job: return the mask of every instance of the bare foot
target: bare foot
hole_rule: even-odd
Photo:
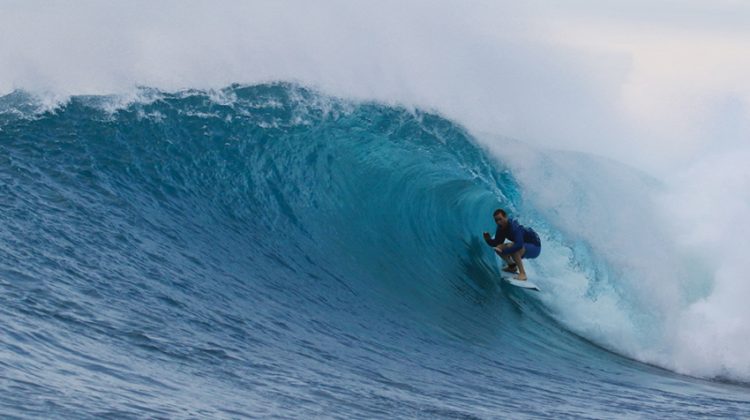
[[[521,281],[525,281],[527,280],[527,276],[524,274],[519,274],[513,277],[515,278],[513,279]]]
[[[502,270],[503,271],[507,273],[517,273],[517,267],[514,265],[508,265],[510,266],[503,267]]]

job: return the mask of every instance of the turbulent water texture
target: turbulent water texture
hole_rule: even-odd
[[[137,97],[76,97],[49,109],[22,91],[0,98],[0,410],[4,416],[37,418],[162,417],[240,418],[261,416],[366,418],[415,417],[677,417],[750,415],[750,399],[747,387],[686,377],[628,359],[570,331],[546,303],[555,278],[540,279],[543,291],[537,295],[499,283],[496,258],[481,240],[481,231],[492,229],[492,209],[527,210],[524,222],[535,227],[552,249],[564,236],[524,203],[522,191],[508,167],[488,155],[464,129],[436,115],[373,103],[358,103],[331,98],[292,84],[270,84],[173,93],[143,89]],[[571,270],[587,271],[586,261],[570,261]]]

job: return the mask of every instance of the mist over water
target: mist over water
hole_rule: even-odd
[[[743,211],[749,201],[741,194],[727,197],[721,211],[705,203],[720,203],[727,190],[710,188],[723,174],[695,169],[692,176],[704,179],[693,183],[684,178],[672,185],[616,162],[570,152],[532,150],[517,142],[508,142],[497,149],[497,154],[507,161],[520,182],[530,211],[541,213],[549,223],[564,232],[563,242],[573,250],[570,258],[587,267],[585,281],[574,276],[563,281],[548,304],[562,314],[571,329],[596,340],[616,352],[623,352],[636,359],[692,375],[728,378],[745,381],[749,360],[739,352],[750,337],[744,324],[747,308],[740,297],[746,289],[746,277],[740,274],[748,268],[746,260],[738,257],[737,250],[744,250],[746,223],[735,211]],[[721,160],[725,170],[737,171],[743,158]],[[740,170],[733,182],[744,184],[745,170]],[[603,293],[591,301],[592,288]],[[694,193],[704,188],[708,192],[698,198]],[[744,187],[729,185],[730,190],[745,191]],[[556,273],[556,277],[563,278],[575,273]],[[727,237],[733,245],[725,248]],[[603,271],[601,263],[610,268]]]
[[[95,133],[110,121],[122,133],[139,126],[139,143],[122,149],[151,150],[147,138],[167,126],[190,144],[191,130],[216,140],[216,149],[194,145],[181,150],[185,163],[194,158],[185,150],[233,161],[214,181],[227,189],[214,193],[229,214],[225,237],[209,227],[220,210],[199,202],[206,215],[193,230],[220,250],[234,243],[253,248],[232,230],[254,219],[233,205],[245,199],[236,192],[274,173],[279,184],[264,184],[265,198],[251,202],[249,213],[269,207],[276,216],[250,228],[253,237],[279,237],[279,220],[301,228],[298,239],[311,235],[326,243],[328,255],[306,254],[291,264],[277,251],[253,256],[261,261],[272,253],[278,267],[297,264],[326,279],[330,255],[339,255],[346,270],[328,273],[359,296],[370,287],[391,299],[373,301],[411,308],[417,324],[436,315],[424,308],[447,305],[436,328],[453,334],[466,328],[449,314],[476,320],[474,309],[449,291],[475,289],[486,298],[483,280],[495,270],[491,257],[444,244],[458,237],[463,245],[491,227],[489,213],[497,205],[507,206],[520,220],[541,232],[545,245],[541,258],[530,265],[546,292],[520,306],[574,335],[627,358],[699,378],[750,382],[750,308],[743,299],[749,295],[750,205],[750,62],[737,52],[750,48],[749,29],[732,21],[749,13],[744,6],[722,1],[707,15],[701,2],[686,2],[680,19],[669,1],[660,3],[651,14],[637,2],[610,10],[582,1],[565,8],[544,2],[472,2],[328,2],[316,5],[305,2],[161,2],[48,4],[6,1],[0,9],[0,67],[0,132],[13,149],[24,135],[16,123],[27,118],[30,137],[78,130],[77,119],[92,130],[83,144],[96,145]],[[358,203],[382,204],[368,194],[377,191],[399,204],[372,215],[411,234],[427,223],[431,230],[412,236],[387,235],[378,243],[350,249],[364,231],[380,235],[346,203],[321,210],[323,186],[333,178],[338,192]],[[344,162],[369,162],[362,176],[348,181],[324,164],[325,153]],[[392,258],[420,259],[426,243],[445,264],[404,271]],[[316,226],[307,226],[293,205],[280,198],[297,195],[316,211]],[[221,184],[264,158],[271,162],[244,184]],[[318,143],[268,150],[256,139],[281,138],[290,143],[314,137]],[[364,133],[371,146],[388,137],[398,146],[368,148],[342,140],[351,132]],[[259,270],[202,249],[195,258],[215,258],[240,269],[229,277]],[[316,161],[314,186],[299,172],[285,178],[286,165],[304,166]],[[227,132],[249,142],[232,152],[220,151],[219,142]],[[202,179],[195,185],[170,185],[188,196],[196,185],[211,191]],[[284,269],[263,268],[262,278],[285,278]],[[151,241],[179,249],[168,232]],[[157,148],[166,163],[170,158],[167,135]],[[265,251],[290,246],[281,239],[263,244]],[[254,137],[280,126],[293,134]],[[425,177],[425,185],[399,186],[413,177]],[[188,215],[193,200],[172,203]],[[337,224],[342,213],[353,229],[345,232]],[[389,128],[359,124],[379,118]],[[480,341],[495,342],[482,331],[473,331]],[[172,169],[184,179],[199,173],[181,173],[177,162]],[[320,301],[349,298],[321,293]],[[169,219],[176,231],[188,219]],[[337,139],[329,144],[315,136],[322,133]],[[252,147],[257,147],[257,159],[244,160]],[[465,272],[452,265],[461,254]],[[403,207],[410,199],[420,204],[416,210]],[[9,174],[4,187],[13,189],[13,176]],[[504,317],[481,312],[496,323]],[[431,141],[409,143],[422,134]],[[432,135],[446,146],[434,148]],[[530,337],[513,329],[511,336]],[[197,299],[198,306],[216,302]]]
[[[646,11],[637,3],[612,8],[581,2],[565,7],[544,2],[474,2],[469,6],[462,2],[358,2],[332,1],[313,5],[306,2],[224,2],[220,7],[208,2],[135,2],[113,5],[82,1],[75,5],[12,1],[3,3],[0,54],[0,92],[22,89],[58,96],[131,92],[136,85],[172,90],[190,88],[221,88],[230,84],[289,80],[320,88],[331,94],[433,109],[470,127],[547,147],[593,152],[657,172],[670,172],[718,145],[729,148],[747,140],[749,87],[745,75],[750,64],[740,53],[750,37],[745,26],[729,24],[748,12],[742,5],[714,4],[706,14],[700,1],[671,14],[669,1]],[[726,24],[718,27],[710,20],[697,24],[701,16],[721,16]]]

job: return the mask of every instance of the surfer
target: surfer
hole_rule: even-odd
[[[509,273],[519,273],[513,277],[517,280],[525,281],[527,278],[522,259],[527,259],[536,258],[541,253],[541,242],[539,236],[533,229],[522,226],[513,219],[509,218],[503,209],[496,209],[493,214],[494,219],[498,227],[493,239],[487,231],[483,233],[484,239],[507,264],[502,270]],[[509,242],[505,243],[506,238]]]

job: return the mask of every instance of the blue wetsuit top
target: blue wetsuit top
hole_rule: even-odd
[[[507,230],[503,230],[501,226],[498,225],[494,238],[486,241],[490,246],[495,247],[503,243],[506,239],[513,242],[513,246],[502,251],[502,255],[509,255],[514,253],[521,249],[524,245],[526,243],[534,244],[541,247],[541,242],[539,236],[533,229],[522,226],[513,219],[508,218]]]

